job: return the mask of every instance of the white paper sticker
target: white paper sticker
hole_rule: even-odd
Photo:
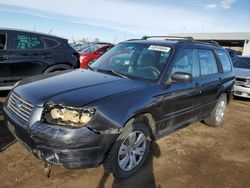
[[[169,52],[171,48],[170,47],[162,46],[150,45],[148,49],[148,50],[152,50],[165,52]]]

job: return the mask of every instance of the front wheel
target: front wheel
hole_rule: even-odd
[[[150,136],[150,132],[148,128],[145,124],[140,123],[140,124],[133,125],[125,128],[123,132],[117,139],[108,154],[106,159],[103,164],[104,170],[108,173],[113,173],[113,176],[117,178],[126,178],[132,175],[141,168],[148,156],[150,149],[150,143],[151,141]]]
[[[228,95],[225,94],[221,95],[216,105],[211,113],[210,117],[209,117],[205,119],[204,120],[205,123],[209,125],[214,127],[218,127],[222,124],[224,119],[225,113],[227,106],[227,96]]]

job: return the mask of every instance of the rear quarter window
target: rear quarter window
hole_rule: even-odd
[[[221,50],[216,50],[216,54],[217,53],[221,63],[222,67],[223,67],[223,71],[225,72],[229,72],[233,69],[232,68],[231,62],[228,55],[225,51]]]
[[[54,48],[60,45],[60,44],[61,43],[56,40],[47,38],[43,38],[43,39],[45,43],[46,48]]]
[[[13,49],[18,49],[22,50],[31,49],[44,49],[44,43],[39,36],[35,35],[36,34],[24,33],[14,33],[9,40],[11,44],[10,48]]]

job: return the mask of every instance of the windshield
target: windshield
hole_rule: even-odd
[[[109,51],[94,62],[90,67],[90,69],[109,72],[118,73],[130,78],[138,79],[142,79],[154,81],[158,80],[166,65],[169,59],[171,52],[171,48],[166,46],[151,45],[145,44],[138,44],[122,43],[117,45]]]
[[[236,68],[250,69],[250,58],[239,58],[237,59],[233,62],[233,66]]]

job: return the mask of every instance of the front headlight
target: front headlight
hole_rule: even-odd
[[[44,120],[49,123],[62,125],[74,127],[82,127],[86,125],[92,118],[95,112],[95,110],[93,109],[85,109],[69,107],[57,104],[58,105],[52,104],[54,105],[47,105],[44,110],[43,117]]]

